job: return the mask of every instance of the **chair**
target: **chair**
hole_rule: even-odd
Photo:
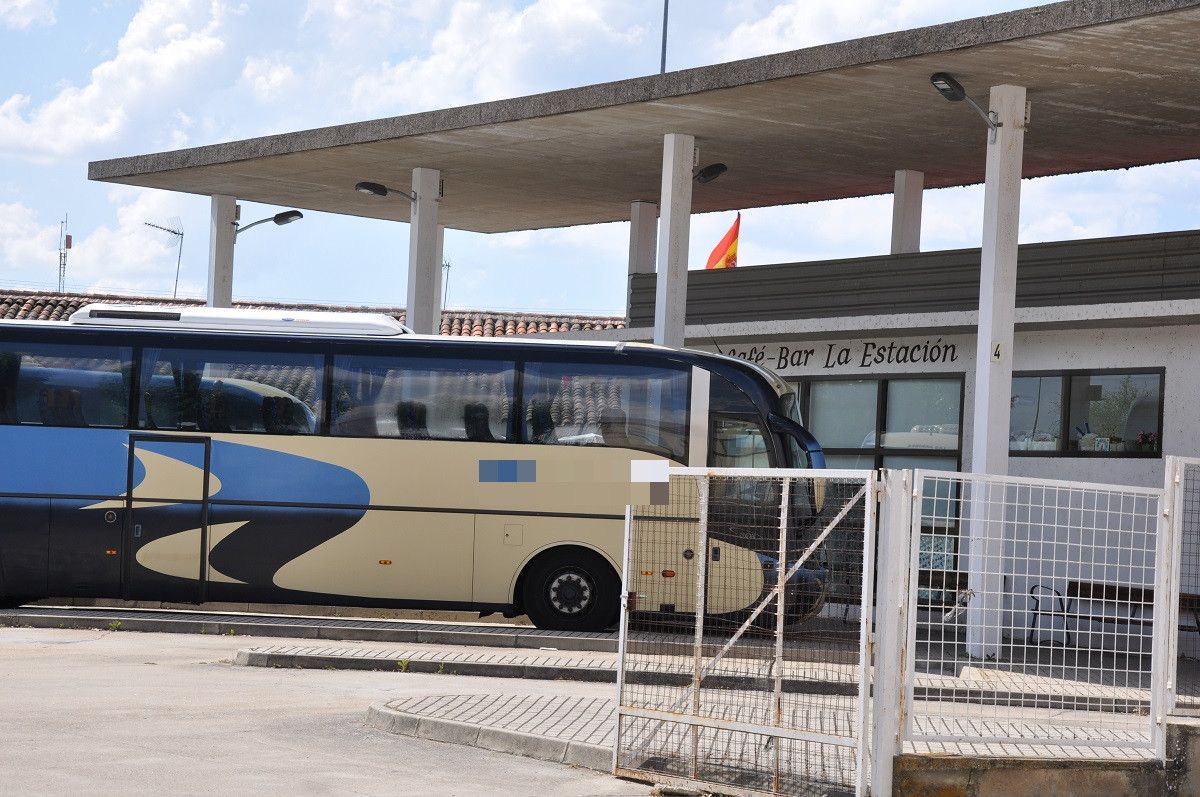
[[[217,381],[207,395],[202,397],[201,406],[200,431],[220,433],[227,433],[232,431],[229,415],[229,399],[222,382]]]
[[[635,447],[626,427],[626,416],[621,410],[613,408],[606,411],[599,421],[598,427],[605,446],[623,448],[631,448]]]
[[[15,396],[14,391],[6,387],[0,387],[0,425],[10,425],[19,423],[15,403]]]
[[[88,425],[83,416],[80,391],[68,388],[43,387],[39,394],[39,414],[44,425],[64,427],[83,427]]]
[[[530,437],[529,442],[543,444],[553,444],[557,442],[556,433],[556,426],[551,414],[551,402],[546,396],[534,397],[530,402]]]
[[[464,407],[464,426],[467,439],[471,441],[482,442],[497,442],[491,431],[488,407],[482,403],[466,403]]]
[[[397,404],[397,419],[399,430],[399,437],[406,439],[429,439],[429,434],[427,426],[427,409],[424,403],[413,401],[402,401]]]
[[[263,398],[262,409],[264,428],[267,432],[275,434],[297,434],[307,432],[307,424],[296,402],[285,396],[269,396]]]

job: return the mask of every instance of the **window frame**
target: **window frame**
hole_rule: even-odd
[[[955,457],[955,471],[961,471],[963,454],[966,374],[961,372],[814,375],[787,378],[789,382],[799,387],[803,416],[807,423],[811,423],[811,387],[814,382],[873,381],[877,383],[874,440],[873,448],[822,448],[827,455],[842,455],[871,456],[872,470],[882,469],[884,458],[889,456],[942,457]],[[890,448],[883,445],[891,381],[932,380],[957,381],[959,406],[957,444],[956,449],[902,448]],[[933,557],[943,557],[951,563],[949,568],[921,567],[921,571],[937,573],[959,573],[961,564],[961,517],[947,527],[924,526],[918,532],[922,538],[936,538],[950,540],[945,551],[927,551]],[[926,606],[947,606],[955,599],[954,591],[929,589],[922,592],[921,603]]]
[[[314,438],[328,435],[329,375],[330,354],[325,346],[315,346],[308,348],[271,344],[275,341],[263,341],[268,345],[254,345],[255,341],[244,341],[239,339],[230,343],[247,345],[225,345],[203,340],[175,342],[166,339],[161,346],[140,339],[134,346],[134,367],[131,382],[130,415],[126,429],[142,432],[184,432],[207,436],[223,434]],[[316,361],[315,378],[320,390],[320,411],[313,410],[315,420],[313,432],[286,434],[264,430],[242,429],[225,432],[172,429],[156,430],[143,424],[142,412],[149,409],[144,405],[145,355],[147,350],[157,350],[160,354],[181,352],[202,353],[209,355],[276,355],[310,357]],[[206,364],[213,361],[206,356]]]
[[[1152,459],[1162,458],[1166,383],[1166,367],[1067,369],[1014,371],[1011,378],[1035,378],[1060,377],[1062,386],[1062,411],[1060,419],[1060,432],[1061,450],[1008,450],[1009,457],[1094,459],[1099,458]],[[1084,376],[1114,376],[1119,375],[1159,375],[1158,416],[1158,438],[1153,451],[1090,451],[1070,450],[1070,429],[1071,384],[1074,378]],[[1011,420],[1009,432],[1011,436]]]
[[[82,425],[68,425],[39,422],[20,422],[0,424],[6,427],[88,429],[107,430],[129,430],[134,421],[133,406],[137,393],[139,347],[134,342],[108,341],[103,339],[61,340],[17,335],[0,340],[0,353],[17,350],[21,347],[60,346],[66,350],[61,357],[67,358],[91,359],[81,356],[79,350],[83,348],[107,348],[117,352],[128,352],[129,358],[105,358],[121,360],[128,366],[128,380],[125,386],[125,416],[123,424],[104,424],[86,423]],[[16,390],[13,396],[14,408],[20,396],[18,379],[14,386]]]
[[[961,470],[962,466],[964,431],[965,374],[961,372],[936,372],[932,373],[919,373],[811,375],[800,377],[786,377],[787,381],[800,389],[800,399],[806,424],[811,424],[811,387],[813,382],[872,381],[878,383],[874,437],[875,443],[873,447],[852,448],[844,447],[822,447],[825,454],[835,456],[871,456],[872,469],[878,470],[883,467],[883,459],[890,456],[941,457],[955,457],[955,470]],[[957,440],[955,449],[938,449],[903,447],[887,447],[883,445],[883,437],[886,424],[889,395],[888,384],[893,381],[924,380],[958,381],[959,391],[959,407]]]
[[[506,439],[491,442],[511,445],[522,442],[518,436],[523,431],[518,410],[522,408],[521,388],[523,380],[524,360],[506,351],[490,352],[493,356],[473,356],[456,358],[451,353],[437,349],[426,349],[394,353],[366,348],[359,350],[347,348],[324,352],[325,374],[325,402],[321,431],[317,434],[332,439],[359,440],[383,440],[417,442],[408,438],[396,436],[337,433],[333,432],[334,412],[332,396],[337,367],[336,360],[340,357],[388,358],[398,362],[440,361],[485,362],[511,366],[513,375],[511,384],[512,400],[506,431]],[[458,443],[482,443],[463,438],[431,437],[421,442]]]
[[[684,420],[681,458],[676,460],[657,451],[651,451],[643,448],[631,447],[624,449],[638,451],[687,464],[691,449],[691,414],[692,368],[668,361],[657,363],[619,356],[607,358],[600,357],[594,358],[580,356],[576,353],[568,353],[576,356],[552,357],[533,357],[523,356],[517,359],[517,377],[514,381],[515,398],[514,409],[509,421],[514,428],[512,443],[523,445],[546,446],[573,448],[618,448],[601,444],[586,446],[555,443],[537,443],[526,439],[525,419],[527,400],[525,393],[526,371],[529,365],[546,366],[575,366],[579,367],[596,366],[620,366],[672,372],[683,377],[683,404],[682,415]]]

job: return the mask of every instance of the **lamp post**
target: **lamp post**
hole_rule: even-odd
[[[295,209],[281,212],[269,217],[264,218],[244,226],[237,226],[235,221],[235,238],[242,233],[254,227],[268,222],[272,222],[279,226],[286,225],[303,218],[303,213]]]

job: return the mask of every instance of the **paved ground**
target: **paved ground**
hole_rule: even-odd
[[[474,795],[478,794],[645,795],[649,788],[584,770],[465,747],[386,733],[364,725],[367,705],[445,693],[477,694],[571,695],[590,700],[611,697],[612,686],[407,674],[402,679],[369,672],[250,668],[231,665],[238,649],[265,639],[77,630],[2,628],[0,632],[0,679],[5,730],[0,752],[3,793],[39,795],[78,794],[359,794]]]

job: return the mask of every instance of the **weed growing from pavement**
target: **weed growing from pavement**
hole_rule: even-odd
[[[113,620],[108,623],[107,630],[114,632],[121,630],[122,624],[121,620]]]
[[[407,672],[409,665],[409,659],[401,659],[396,661],[396,665],[400,672]]]
[[[444,674],[445,670],[445,663],[443,662],[444,663],[439,663],[437,671],[437,674]]]

